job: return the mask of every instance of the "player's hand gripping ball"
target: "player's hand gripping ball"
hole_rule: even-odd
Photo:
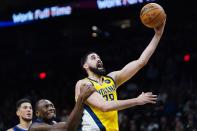
[[[159,26],[163,23],[166,18],[166,14],[163,8],[163,7],[156,3],[149,3],[144,6],[143,7],[140,12],[140,18],[142,23],[146,26],[150,28],[154,28]]]

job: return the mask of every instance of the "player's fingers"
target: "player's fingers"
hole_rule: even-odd
[[[91,92],[95,92],[97,90],[94,88],[90,88]]]
[[[147,92],[144,94],[148,95],[152,95],[152,92]]]
[[[89,95],[90,95],[97,90],[94,89],[96,88],[88,88]]]
[[[156,101],[152,100],[148,100],[147,102],[152,104],[156,104]]]
[[[157,97],[157,95],[149,95],[149,97]]]
[[[147,100],[157,100],[157,98],[153,97],[155,98],[150,98]]]

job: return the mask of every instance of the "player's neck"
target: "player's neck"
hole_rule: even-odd
[[[102,83],[103,78],[102,80],[103,77],[94,73],[90,73],[88,76],[88,78],[92,79],[93,80],[99,82],[97,83]]]
[[[26,121],[22,120],[21,120],[19,125],[18,123],[18,126],[24,129],[28,129],[32,122],[33,121]]]

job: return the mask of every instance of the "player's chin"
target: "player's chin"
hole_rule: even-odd
[[[31,121],[32,120],[32,116],[28,116],[24,118],[26,121]]]
[[[24,118],[28,119],[32,118],[32,115],[28,114],[24,116],[26,117]]]
[[[48,119],[53,119],[57,116],[56,115],[55,113],[51,113],[48,115]]]

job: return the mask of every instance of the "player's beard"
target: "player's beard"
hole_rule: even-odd
[[[106,75],[106,71],[104,67],[100,68],[96,67],[97,68],[93,67],[89,67],[90,71],[91,71],[96,74],[100,76]]]

